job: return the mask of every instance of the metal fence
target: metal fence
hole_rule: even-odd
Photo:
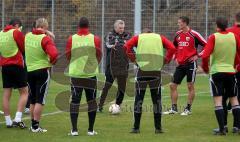
[[[1,15],[0,27],[4,27],[12,17],[18,17],[23,20],[24,30],[25,33],[31,31],[33,22],[40,17],[44,17],[48,19],[50,24],[50,28],[56,36],[56,43],[59,50],[63,53],[67,39],[69,36],[77,31],[77,25],[78,21],[81,16],[87,16],[90,20],[91,28],[91,32],[98,35],[103,39],[106,34],[113,29],[113,24],[116,19],[123,19],[126,23],[126,30],[132,33],[139,33],[141,29],[145,27],[152,28],[155,32],[163,34],[172,40],[176,31],[178,30],[177,23],[178,16],[187,15],[191,20],[190,24],[192,28],[201,33],[205,38],[215,30],[215,25],[214,21],[217,16],[225,16],[230,20],[230,24],[233,25],[234,14],[240,10],[240,0],[0,0]],[[168,71],[172,71],[174,65],[173,63],[166,67]],[[104,63],[103,61],[102,67],[104,67]]]

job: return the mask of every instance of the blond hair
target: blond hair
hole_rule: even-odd
[[[40,18],[36,20],[36,28],[39,28],[48,27],[48,23],[47,19],[43,18]]]
[[[120,25],[124,25],[125,27],[125,22],[122,20],[116,20],[114,24],[114,29],[115,29]]]

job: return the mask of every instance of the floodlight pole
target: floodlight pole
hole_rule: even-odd
[[[104,36],[105,32],[104,34],[105,25],[104,27],[105,23],[105,14],[104,16],[105,12],[105,0],[102,0],[102,18],[101,16],[102,20],[101,18],[102,22],[102,26],[101,24],[102,30],[101,28],[102,35],[102,39],[101,37],[102,43],[102,51],[103,55],[102,58],[104,58],[104,47],[103,49],[104,45]],[[104,70],[104,60],[102,60],[101,65],[101,71],[103,74]]]
[[[4,0],[2,0],[2,29],[4,28],[5,22],[4,24],[5,21],[5,17],[4,19],[5,13],[5,5]]]
[[[156,30],[156,0],[153,0],[153,32],[157,31]]]
[[[134,34],[136,35],[141,33],[142,24],[141,23],[142,17],[141,19],[142,15],[141,17],[142,9],[142,0],[135,0],[135,4],[134,15]]]
[[[207,40],[208,36],[208,0],[206,0],[205,3],[206,3],[205,8],[205,37]]]
[[[55,5],[54,0],[52,0],[52,7],[51,11],[52,9],[51,14],[51,32],[55,33],[54,32],[54,20],[55,16],[54,18],[55,14],[54,11],[55,13]]]

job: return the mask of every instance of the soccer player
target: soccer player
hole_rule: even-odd
[[[154,33],[149,29],[144,29],[142,34],[132,37],[124,46],[126,50],[128,56],[130,60],[138,66],[136,78],[136,92],[134,106],[134,125],[131,133],[140,133],[140,123],[142,112],[142,106],[147,86],[148,84],[150,87],[151,95],[153,106],[154,118],[155,130],[155,134],[162,133],[161,118],[162,109],[161,98],[161,70],[163,65],[170,62],[176,50],[173,45],[168,39],[161,35]],[[137,46],[136,53],[132,49]],[[164,56],[164,49],[166,49],[166,56]]]
[[[30,103],[31,99],[29,94],[28,99],[27,104],[26,104],[24,112],[25,114],[29,114],[30,112]],[[53,39],[51,40],[55,40],[55,35],[50,31],[46,30],[45,34],[51,38]],[[32,30],[35,30],[36,26],[36,21],[34,21],[33,25]]]
[[[205,72],[210,74],[210,82],[211,94],[212,94],[215,106],[215,114],[219,125],[219,129],[214,129],[214,134],[219,135],[226,135],[227,130],[224,126],[224,116],[225,114],[223,108],[222,99],[228,97],[226,98],[230,98],[234,120],[234,133],[239,133],[240,123],[240,108],[238,100],[236,95],[236,85],[234,64],[236,55],[240,55],[240,40],[237,36],[230,32],[226,31],[228,24],[228,20],[224,17],[218,17],[216,20],[217,32],[209,36],[208,42],[201,54],[202,58],[202,67]],[[210,72],[208,66],[209,58],[210,56]]]
[[[121,20],[116,20],[114,24],[114,29],[113,31],[108,33],[106,37],[105,45],[107,53],[106,58],[106,71],[105,69],[106,82],[103,89],[98,107],[99,107],[99,111],[102,112],[104,103],[108,93],[108,91],[111,87],[115,79],[117,79],[118,87],[117,95],[116,100],[116,104],[120,106],[121,105],[124,98],[124,96],[128,74],[128,70],[129,64],[128,59],[124,51],[123,46],[127,40],[131,39],[131,35],[127,32],[124,31],[125,26],[125,22]]]
[[[57,49],[53,41],[50,37],[46,35],[46,32],[48,28],[48,23],[46,19],[44,18],[40,18],[36,20],[36,28],[32,30],[33,31],[27,34],[26,33],[25,42],[25,50],[26,62],[28,74],[28,79],[30,99],[30,107],[32,123],[30,128],[31,132],[36,133],[40,132],[41,133],[47,132],[47,130],[43,128],[40,127],[40,121],[47,94],[48,94],[48,90],[50,78],[50,68],[51,68],[53,64],[55,64],[57,59],[58,53]]]
[[[178,22],[179,30],[181,30],[177,32],[173,42],[177,51],[175,55],[175,57],[177,65],[173,78],[172,82],[170,85],[170,90],[172,105],[171,109],[170,109],[166,112],[163,113],[166,114],[174,114],[178,113],[177,103],[178,97],[177,87],[180,85],[185,76],[186,76],[188,92],[188,99],[187,104],[184,110],[181,114],[182,115],[187,115],[191,114],[191,108],[195,95],[194,83],[195,81],[197,66],[198,53],[197,51],[198,45],[205,46],[206,42],[204,38],[197,32],[193,30],[189,27],[189,23],[190,21],[188,17],[182,16],[183,17],[179,17]]]
[[[97,108],[96,95],[97,83],[98,65],[100,63],[102,55],[101,50],[101,41],[99,37],[95,36],[89,32],[89,20],[85,17],[80,18],[78,27],[79,29],[77,33],[69,37],[66,47],[66,55],[68,60],[70,61],[68,75],[70,76],[71,86],[71,91],[70,114],[72,127],[71,131],[69,135],[74,136],[78,136],[78,131],[77,124],[78,120],[79,108],[83,90],[85,91],[86,98],[88,105],[88,109],[89,125],[87,135],[92,136],[98,134],[93,129],[95,121]]]
[[[237,80],[237,91],[238,89],[237,93],[238,93],[237,95],[239,103],[240,101],[240,93],[239,95],[240,91],[240,59],[237,55],[235,63],[235,68],[237,72],[235,76]],[[235,22],[234,26],[227,29],[228,32],[232,32],[233,33],[240,38],[240,12],[235,15]],[[226,130],[227,128],[227,123],[228,111],[231,111],[232,107],[231,108],[231,103],[229,102],[228,106],[227,103],[228,97],[226,96],[227,97],[223,97],[223,106],[225,115],[225,119],[224,123]],[[235,123],[233,126],[233,131],[236,130]]]
[[[10,128],[13,126],[15,127],[26,128],[25,124],[22,121],[22,113],[24,109],[25,105],[27,101],[28,95],[27,80],[27,76],[24,64],[23,56],[24,50],[24,36],[21,30],[22,23],[20,19],[14,18],[9,23],[0,33],[0,64],[2,67],[2,71],[3,93],[3,109],[5,117],[7,127]],[[12,92],[13,89],[18,89],[20,96],[17,107],[17,110],[15,118],[12,123],[12,121],[10,115],[10,99]]]

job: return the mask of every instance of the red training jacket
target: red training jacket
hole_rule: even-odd
[[[192,57],[196,55],[198,55],[197,50],[198,45],[200,45],[204,47],[206,44],[206,40],[197,32],[191,29],[187,32],[184,32],[181,30],[177,32],[173,42],[175,47],[176,47],[177,51],[175,55],[176,61],[181,65],[185,64],[189,62],[188,60]]]
[[[228,32],[232,32],[233,33],[240,38],[240,25],[234,25],[234,26],[227,29]],[[235,62],[235,67],[238,72],[240,72],[240,57],[237,53],[237,56]]]

